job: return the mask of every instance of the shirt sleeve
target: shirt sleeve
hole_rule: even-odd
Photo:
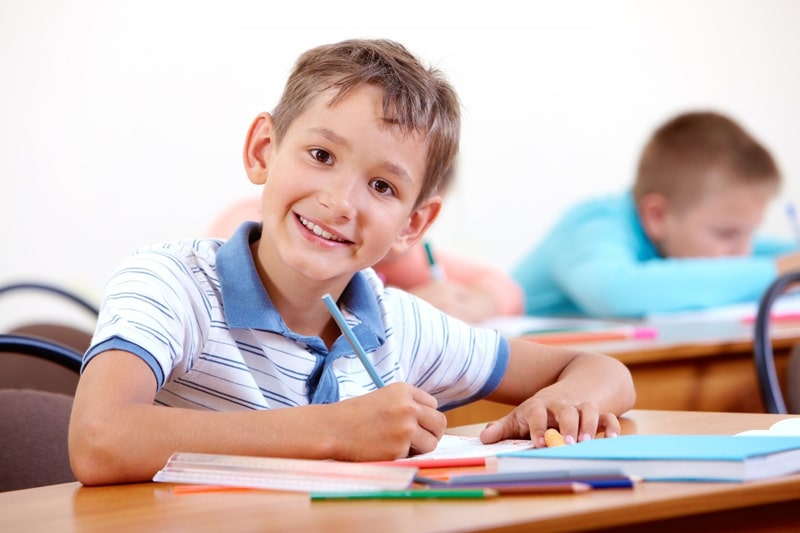
[[[554,265],[555,278],[565,292],[590,315],[601,316],[637,317],[653,313],[663,313],[712,307],[757,300],[776,275],[774,260],[770,256],[682,259],[656,257],[642,261],[635,254],[636,245],[620,226],[609,221],[599,220],[579,227],[566,238],[561,252]]]
[[[782,255],[800,251],[800,246],[795,242],[790,240],[784,239],[773,238],[765,236],[759,236],[754,239],[753,250],[753,255],[758,256],[765,256],[775,258]]]
[[[485,397],[495,390],[504,376],[508,361],[509,348],[506,340],[495,330],[473,327],[440,311],[425,301],[408,293],[387,288],[392,307],[387,318],[392,322],[391,334],[394,347],[398,351],[401,376],[404,380],[438,398],[440,410],[447,410]]]
[[[179,257],[167,250],[152,249],[135,253],[123,263],[107,284],[92,344],[84,359],[84,367],[96,355],[110,349],[118,349],[130,352],[142,358],[152,369],[161,388],[176,367],[190,367],[194,355],[202,348],[196,341],[205,337],[211,321],[202,318],[211,316],[201,295],[203,288],[198,286],[189,273],[197,270],[182,262]]]

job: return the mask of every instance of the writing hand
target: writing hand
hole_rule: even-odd
[[[437,402],[435,398],[422,390],[405,383],[393,383],[364,396],[346,400],[330,406],[338,411],[331,420],[332,430],[336,431],[338,450],[333,457],[340,460],[362,461],[390,460],[407,457],[412,449],[416,453],[425,453],[434,450],[446,427],[446,418],[444,414],[436,410]]]

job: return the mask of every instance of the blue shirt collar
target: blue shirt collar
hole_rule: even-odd
[[[272,302],[258,275],[250,245],[261,237],[261,224],[256,222],[246,222],[239,226],[232,237],[219,248],[217,255],[217,268],[226,320],[230,328],[254,329],[275,332],[291,338],[299,338],[288,329]],[[338,302],[361,323],[355,328],[366,352],[374,349],[383,344],[385,334],[376,297],[364,272],[356,272]]]

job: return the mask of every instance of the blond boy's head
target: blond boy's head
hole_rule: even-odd
[[[321,93],[332,89],[337,92],[330,104],[334,105],[345,98],[353,89],[363,84],[378,86],[383,92],[384,115],[388,121],[409,133],[423,133],[426,139],[427,149],[426,169],[422,187],[417,200],[417,204],[437,192],[446,180],[458,150],[460,131],[460,112],[458,99],[454,90],[438,70],[425,67],[400,44],[387,40],[349,40],[310,49],[299,57],[288,80],[282,96],[273,113],[275,141],[278,145],[292,123]]]
[[[738,124],[726,116],[713,112],[691,112],[676,116],[657,129],[646,146],[641,156],[633,192],[637,200],[652,192],[664,195],[676,210],[689,208],[706,193],[731,185],[749,185],[766,188],[776,192],[780,185],[780,172],[769,151]]]
[[[733,120],[714,112],[695,112],[679,115],[658,128],[646,146],[641,157],[633,192],[643,229],[663,257],[710,257],[747,255],[751,252],[753,234],[763,218],[767,204],[777,194],[781,179],[779,170],[769,151]]]

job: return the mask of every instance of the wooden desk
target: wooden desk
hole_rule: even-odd
[[[800,528],[800,474],[768,481],[748,483],[642,483],[632,490],[600,490],[579,494],[505,496],[481,501],[380,501],[310,502],[305,494],[256,491],[174,495],[169,484],[151,483],[91,488],[72,483],[4,493],[0,493],[0,531],[16,532],[175,531],[323,531],[400,533],[409,532],[480,531],[510,532],[515,531],[575,531],[591,529],[622,531],[732,531],[785,531]],[[748,429],[767,428],[785,415],[652,411],[633,411],[622,420],[624,433],[687,433],[730,434]],[[452,429],[452,434],[475,434],[480,425]]]
[[[574,348],[605,353],[618,359],[627,365],[632,374],[637,393],[636,409],[650,409],[733,412],[765,412],[753,360],[753,325],[738,321],[720,322],[691,322],[660,325],[657,338],[576,344]],[[449,426],[458,426],[499,418],[510,410],[509,406],[486,401],[481,401],[447,412]],[[770,330],[778,375],[783,377],[790,352],[796,343],[800,343],[800,324],[772,325]]]

